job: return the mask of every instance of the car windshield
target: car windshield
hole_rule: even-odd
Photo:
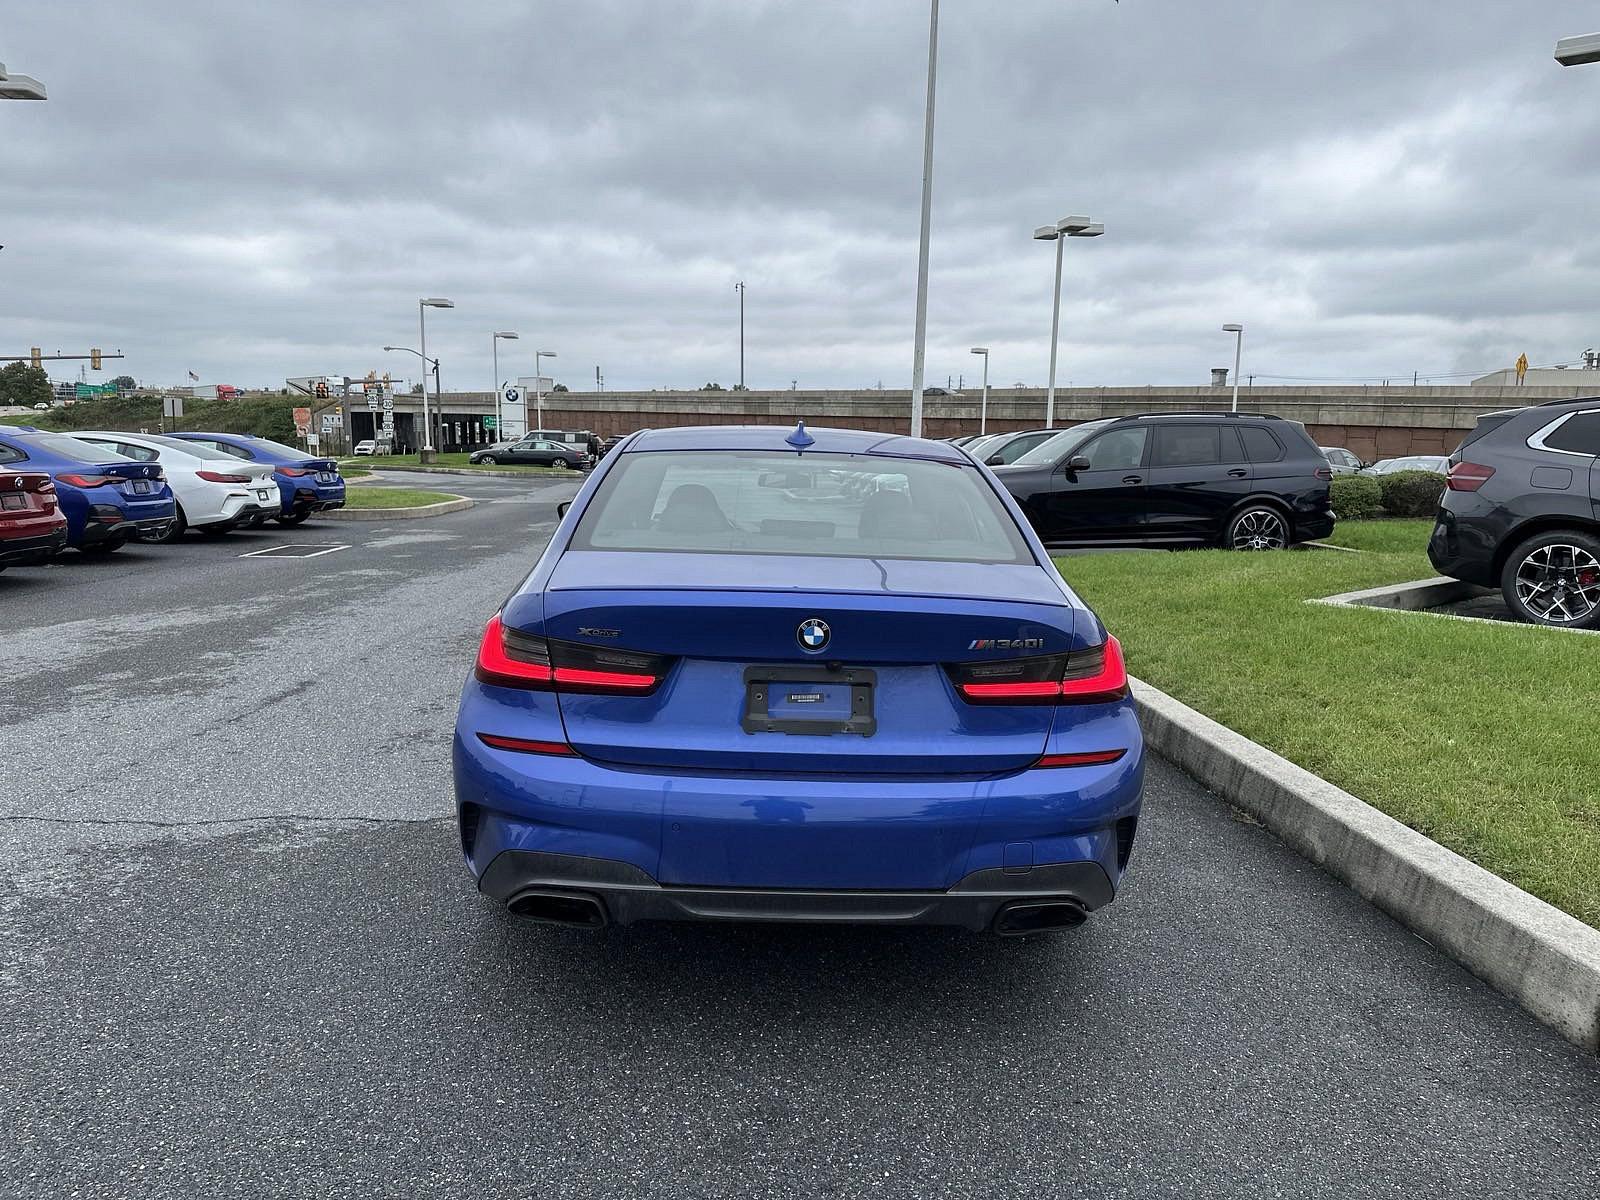
[[[36,435],[28,440],[31,444],[50,453],[79,462],[94,463],[125,461],[134,461],[121,454],[68,436],[56,434]]]
[[[175,450],[196,458],[214,458],[217,453],[206,446],[191,442],[159,435],[140,434],[140,442],[159,447],[164,450]]]
[[[1014,521],[986,481],[972,467],[922,460],[852,455],[714,451],[626,453],[604,479],[583,514],[571,544],[577,550],[815,555],[832,557],[904,558],[985,563],[1029,563],[1033,558]]]
[[[249,439],[250,445],[264,448],[273,453],[293,458],[301,458],[316,457],[306,451],[265,439],[253,437]]]
[[[1073,426],[1047,439],[1014,460],[1010,465],[1023,466],[1052,465],[1060,461],[1089,438],[1110,424],[1111,420],[1099,420]]]

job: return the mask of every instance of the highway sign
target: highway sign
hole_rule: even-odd
[[[492,415],[482,418],[483,429],[493,431],[497,426],[497,418]]]

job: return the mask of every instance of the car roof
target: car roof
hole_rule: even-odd
[[[798,448],[786,440],[795,433],[795,427],[787,425],[743,425],[686,427],[642,431],[626,446],[626,452],[709,450],[765,450],[795,452]],[[870,454],[894,457],[927,459],[962,465],[970,461],[960,448],[944,442],[891,433],[821,427],[805,427],[813,443],[803,447],[803,451],[815,453]]]

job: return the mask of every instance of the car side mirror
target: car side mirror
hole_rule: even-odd
[[[557,507],[558,517],[564,518],[570,509],[572,502],[571,500],[566,500],[558,503]]]
[[[1074,455],[1067,461],[1066,470],[1070,473],[1092,469],[1091,461],[1087,456],[1081,455]]]
[[[985,461],[985,465],[993,466],[1006,465],[1003,457],[999,454],[995,454],[988,457]]]

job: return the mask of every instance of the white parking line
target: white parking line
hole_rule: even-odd
[[[282,559],[306,559],[322,556],[349,548],[348,545],[284,544],[268,547],[238,555],[241,558],[255,558],[264,557]]]

